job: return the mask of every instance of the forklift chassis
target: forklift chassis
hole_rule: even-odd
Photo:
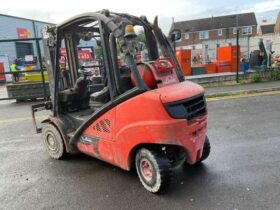
[[[140,18],[126,14],[114,13],[104,10],[99,12],[82,14],[64,22],[54,27],[46,26],[43,33],[45,53],[50,87],[51,100],[44,103],[32,106],[32,115],[36,132],[42,134],[45,147],[51,157],[57,159],[62,159],[68,154],[81,152],[119,167],[125,170],[136,168],[140,181],[147,190],[154,193],[160,192],[168,185],[171,175],[172,168],[179,166],[183,163],[191,165],[197,164],[206,159],[210,152],[210,144],[206,135],[207,119],[207,110],[203,87],[185,80],[169,42],[158,26],[157,17],[152,25],[144,16]],[[74,43],[78,43],[75,39],[82,33],[87,34],[99,32],[103,51],[103,65],[106,77],[105,88],[97,93],[93,93],[89,103],[94,105],[93,111],[89,112],[88,97],[81,99],[83,93],[73,87],[62,89],[59,82],[61,75],[59,68],[59,41],[64,38],[67,50],[67,60],[72,83],[78,83],[77,59],[73,57],[75,53]],[[127,36],[128,32],[134,36],[133,31],[128,25],[139,25],[144,28],[149,60],[139,63],[135,63],[133,53],[135,48],[130,48],[131,38]],[[129,74],[125,76],[131,87],[127,92],[122,90],[123,78],[118,69],[123,67],[118,67],[116,54],[121,51],[124,55]],[[44,109],[52,111],[49,117],[43,121],[43,125],[41,129],[36,122],[35,113]],[[152,87],[146,80],[147,69],[154,82]],[[105,91],[109,98],[100,102],[97,96],[104,94]],[[96,28],[94,24],[88,25],[89,20],[97,22],[100,28]],[[87,74],[83,72],[84,78],[78,81],[86,81]],[[117,49],[115,39],[121,44]],[[159,54],[158,46],[159,44],[161,54]]]

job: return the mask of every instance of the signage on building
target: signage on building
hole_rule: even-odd
[[[25,39],[29,38],[29,37],[31,34],[30,30],[29,32],[28,29],[24,28],[16,28],[17,33],[18,37],[18,39]]]
[[[78,52],[78,56],[79,60],[85,61],[89,61],[93,60],[93,58],[90,51],[86,50],[79,50]]]
[[[91,48],[82,48],[78,50],[78,56],[79,60],[86,61],[92,61],[94,59],[91,50],[92,52]],[[60,55],[63,57],[60,59],[64,61],[67,56],[66,51],[66,49],[64,48],[60,48]]]
[[[32,62],[34,59],[33,55],[25,55],[25,61],[30,62]]]
[[[78,51],[78,57],[79,61],[85,62],[92,61],[94,60],[93,51],[92,53],[92,48],[79,48]],[[59,62],[61,67],[65,67],[65,62],[67,58],[67,56],[66,49],[64,48],[60,48],[60,57]]]

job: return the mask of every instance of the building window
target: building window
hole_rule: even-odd
[[[218,36],[222,36],[223,34],[223,29],[218,29]]]
[[[189,33],[182,33],[182,38],[185,39],[189,39]]]
[[[199,34],[199,38],[200,40],[209,39],[209,32],[207,31],[200,31]]]
[[[242,27],[241,31],[242,33],[242,35],[247,35],[252,34],[252,27],[250,26],[246,26],[248,27]]]

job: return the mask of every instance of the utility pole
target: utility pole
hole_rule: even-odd
[[[239,29],[237,29],[236,44],[236,82],[239,83]]]
[[[238,13],[236,16],[236,30],[237,28],[236,33],[236,82],[239,83],[239,31],[238,24],[239,26],[238,21],[239,21],[238,18]]]

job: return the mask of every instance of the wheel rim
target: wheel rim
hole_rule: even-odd
[[[57,151],[57,145],[54,135],[50,132],[46,135],[46,139],[45,141],[47,146],[49,150],[53,152]]]
[[[151,163],[146,159],[142,159],[140,162],[140,169],[143,176],[147,181],[151,181],[153,176]]]

